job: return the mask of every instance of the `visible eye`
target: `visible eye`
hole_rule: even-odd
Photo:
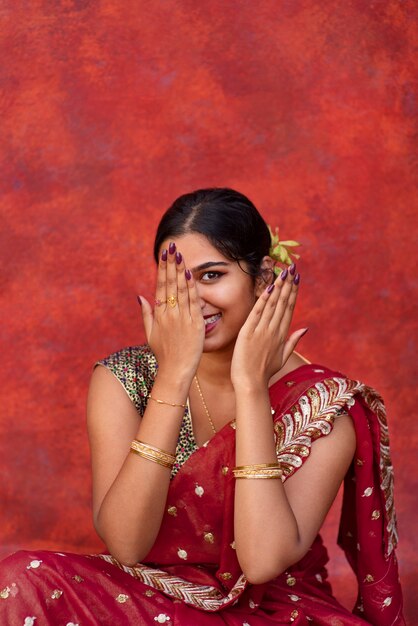
[[[200,278],[201,281],[206,282],[210,282],[215,280],[219,278],[224,275],[222,272],[214,271],[209,271],[204,273],[203,273]]]

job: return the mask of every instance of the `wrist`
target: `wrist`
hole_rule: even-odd
[[[268,390],[268,381],[261,378],[257,378],[251,377],[251,379],[245,379],[241,378],[238,382],[232,382],[236,396],[237,397],[247,397],[259,396],[265,394]]]
[[[271,406],[269,392],[267,384],[261,384],[257,386],[246,386],[235,389],[236,415],[237,422],[241,422],[242,419],[246,421],[258,421],[263,419],[264,414],[269,421],[271,418]]]
[[[154,383],[152,390],[153,396],[159,394],[167,397],[167,399],[173,402],[185,402],[189,393],[190,387],[193,379],[193,375],[179,374],[173,371],[173,367],[169,370],[163,370],[159,368]]]

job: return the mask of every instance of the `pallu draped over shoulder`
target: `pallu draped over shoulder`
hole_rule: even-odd
[[[338,542],[344,551],[358,581],[358,598],[352,613],[341,606],[333,596],[326,569],[327,552],[319,535],[303,559],[271,581],[261,585],[250,585],[239,567],[234,544],[234,507],[235,425],[232,420],[199,449],[194,441],[191,417],[186,409],[179,437],[163,520],[155,544],[143,562],[133,567],[124,566],[108,554],[85,555],[51,552],[18,552],[0,563],[0,624],[14,626],[100,626],[165,624],[169,626],[251,626],[284,625],[403,626],[402,601],[395,551],[397,540],[393,493],[393,477],[384,404],[379,395],[367,386],[321,366],[305,364],[271,385],[270,392],[277,458],[283,469],[283,481],[288,480],[307,460],[315,440],[330,433],[339,413],[346,412],[352,417],[357,439],[355,456],[345,478],[343,502]],[[147,346],[126,348],[99,362],[111,370],[123,386],[140,414],[144,412],[157,370],[155,357]]]

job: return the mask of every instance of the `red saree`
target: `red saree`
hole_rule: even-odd
[[[242,626],[283,625],[403,626],[401,593],[394,550],[397,538],[393,499],[393,478],[389,455],[386,420],[382,400],[372,389],[320,366],[306,364],[271,386],[270,395],[274,416],[277,456],[284,469],[285,481],[308,459],[313,440],[331,433],[336,413],[341,409],[347,410],[353,418],[358,443],[354,461],[346,477],[339,541],[359,582],[359,595],[353,615],[333,598],[326,571],[327,553],[319,536],[303,559],[272,581],[263,585],[249,585],[240,569],[234,548],[233,525],[234,481],[231,470],[235,463],[235,424],[228,424],[204,446],[194,451],[171,480],[166,510],[158,537],[144,563],[131,568],[122,566],[109,555],[86,556],[45,552],[18,552],[0,564],[0,623],[21,626],[43,625],[86,626],[167,624],[171,626],[221,625]],[[143,384],[145,399],[148,391]]]

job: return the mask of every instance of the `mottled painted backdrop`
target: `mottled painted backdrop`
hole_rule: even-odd
[[[416,283],[414,259],[417,219],[414,180],[417,162],[417,4],[411,0],[287,0],[181,1],[3,0],[0,5],[1,179],[1,423],[0,441],[2,554],[19,547],[35,546],[87,551],[100,549],[91,524],[88,446],[85,431],[85,397],[94,361],[123,346],[143,341],[135,293],[152,296],[154,271],[151,253],[153,233],[160,214],[178,194],[203,186],[229,185],[250,195],[270,223],[280,225],[282,236],[302,241],[302,285],[295,325],[311,327],[301,349],[308,358],[339,369],[378,388],[387,399],[395,467],[400,537],[399,554],[411,625],[418,611],[413,582],[417,568],[416,511],[416,377],[414,288]],[[333,549],[333,567],[338,595],[350,603],[349,576],[339,552]],[[329,542],[334,543],[337,512],[333,511],[328,524]]]

